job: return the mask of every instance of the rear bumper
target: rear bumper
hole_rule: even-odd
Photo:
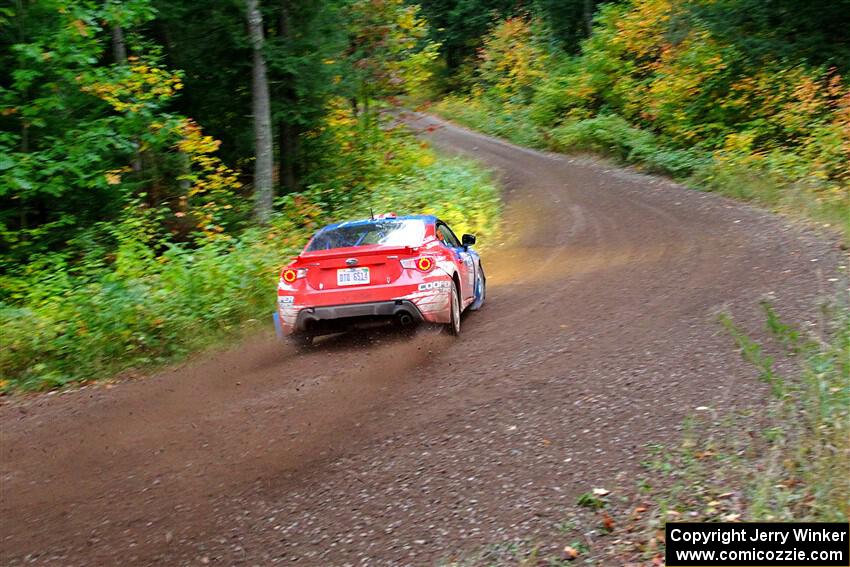
[[[410,300],[394,300],[334,306],[316,307],[303,309],[298,316],[296,326],[300,329],[304,329],[306,322],[313,321],[370,316],[395,316],[403,314],[407,314],[421,321],[422,317],[417,307]]]
[[[301,332],[318,335],[383,324],[394,322],[402,326],[409,326],[417,324],[424,320],[421,312],[411,300],[394,300],[332,306],[312,307],[304,308],[299,311],[291,332]]]
[[[450,321],[450,291],[453,281],[447,277],[434,274],[425,281],[391,285],[374,285],[353,290],[332,290],[301,292],[290,291],[279,287],[278,294],[277,324],[279,333],[285,336],[293,333],[304,332],[317,335],[384,323],[394,320],[398,323],[409,324],[421,322],[444,323]]]

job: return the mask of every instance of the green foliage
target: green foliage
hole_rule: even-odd
[[[823,67],[837,66],[843,74],[850,70],[850,40],[846,32],[850,24],[850,3],[846,0],[812,0],[802,3],[792,0],[775,0],[768,2],[757,0],[722,0],[715,2],[702,2],[691,5],[692,12],[715,34],[727,41],[733,41],[739,44],[747,59],[756,62],[775,55],[789,61],[806,61],[810,64]]]
[[[580,495],[577,500],[577,505],[587,508],[596,509],[601,509],[605,507],[605,501],[597,496],[590,492],[587,492]]]
[[[63,281],[32,280],[33,294],[16,307],[0,303],[0,320],[4,329],[4,348],[0,357],[0,371],[6,388],[47,389],[71,382],[92,380],[128,368],[160,363],[199,347],[216,334],[233,327],[258,311],[267,301],[265,292],[279,258],[259,235],[248,235],[225,246],[211,244],[192,250],[180,245],[172,246],[157,259],[142,245],[126,244],[119,249],[116,264],[124,269],[106,270],[85,281],[68,278]]]
[[[417,165],[408,172],[378,186],[374,193],[374,210],[391,211],[401,214],[432,214],[447,222],[457,234],[466,233],[476,234],[485,246],[495,238],[499,226],[493,220],[499,216],[500,201],[489,180],[489,175],[473,162],[460,159],[438,159],[431,165]]]
[[[592,151],[609,154],[622,159],[626,160],[635,148],[644,147],[650,147],[654,141],[654,136],[631,126],[621,117],[614,115],[600,115],[590,119],[568,122],[552,130],[553,146],[560,151]]]
[[[25,258],[46,249],[73,228],[98,221],[100,217],[92,213],[95,203],[108,206],[121,200],[120,192],[110,185],[101,172],[120,167],[133,152],[133,141],[126,135],[135,128],[131,120],[110,114],[108,104],[85,92],[83,86],[96,80],[94,64],[103,51],[98,35],[102,30],[100,22],[107,17],[106,9],[58,2],[18,5],[7,20],[0,22],[3,38],[14,38],[8,48],[0,51],[3,67],[11,70],[9,80],[4,80],[0,93],[0,235],[0,248],[18,250],[17,258]],[[148,13],[135,2],[129,4],[128,10],[138,9],[137,20],[144,20]]]
[[[475,53],[487,31],[500,19],[513,14],[517,3],[513,0],[423,0],[421,4],[423,13],[430,23],[430,34],[439,45],[449,72],[455,72],[466,59]]]
[[[51,0],[42,3],[21,3],[6,28],[17,22],[19,31],[6,62],[14,69],[11,82],[0,90],[0,122],[5,128],[0,140],[0,266],[13,275],[28,270],[24,264],[43,254],[57,254],[66,259],[87,255],[94,248],[111,251],[121,234],[115,228],[132,215],[147,225],[143,241],[160,246],[171,240],[184,241],[238,227],[244,217],[238,196],[241,185],[236,174],[214,157],[219,143],[201,133],[200,127],[189,119],[169,111],[168,106],[183,88],[182,74],[163,67],[159,51],[135,36],[133,30],[145,25],[155,15],[148,0],[97,4]],[[129,41],[137,51],[126,60],[114,61],[107,44],[111,26],[126,26]]]
[[[476,75],[476,85],[473,92],[489,97],[497,103],[507,105],[528,104],[534,92],[534,86],[543,76],[547,58],[546,52],[538,45],[539,39],[535,34],[535,24],[540,24],[521,17],[514,17],[506,20],[497,25],[485,39],[479,54],[479,62]]]
[[[286,171],[292,172],[295,187],[287,186],[286,191],[310,184],[303,178],[314,172],[306,155],[315,149],[305,134],[319,125],[324,117],[328,100],[335,96],[350,96],[353,87],[342,79],[350,73],[346,52],[348,48],[346,0],[323,0],[319,2],[299,0],[286,2],[261,2],[266,25],[265,52],[271,95],[272,117],[276,129],[278,163],[281,167],[280,184],[286,184]],[[190,116],[215,138],[222,141],[221,156],[224,161],[249,171],[254,142],[250,119],[246,120],[251,106],[251,57],[244,22],[243,5],[239,2],[196,2],[153,0],[157,15],[152,36],[158,39],[164,38],[168,60],[175,67],[183,70],[185,86],[182,96],[174,101],[175,110]]]
[[[348,12],[348,21],[350,44],[348,55],[351,65],[347,74],[358,99],[366,106],[372,98],[406,94],[419,88],[430,76],[431,63],[436,59],[439,45],[429,40],[427,22],[419,13],[419,6],[407,4],[402,0],[357,0],[352,3]]]
[[[618,115],[601,114],[593,118],[566,122],[551,131],[550,146],[557,151],[591,151],[613,156],[627,163],[641,164],[649,171],[668,174],[678,178],[686,178],[708,161],[708,157],[694,150],[677,149],[664,146],[653,133],[633,127]]]
[[[850,240],[850,83],[838,73],[847,70],[847,39],[832,22],[820,29],[815,8],[803,10],[799,22],[782,12],[785,1],[769,6],[742,0],[675,2],[671,0],[632,0],[602,6],[595,18],[594,30],[576,57],[552,48],[544,40],[546,33],[534,33],[535,16],[547,17],[542,7],[530,19],[510,18],[495,26],[484,42],[471,78],[470,94],[449,96],[434,107],[446,117],[518,143],[562,151],[590,151],[603,153],[655,172],[667,173],[690,184],[811,217],[842,229]],[[844,22],[850,11],[837,15],[837,7],[814,3]],[[831,41],[820,56],[811,47],[818,38]],[[513,49],[502,48],[505,37],[511,37]],[[814,65],[825,60],[838,65],[830,68]],[[508,79],[516,79],[509,90],[504,84]]]
[[[443,62],[436,91],[442,92],[446,89],[456,88],[464,83],[462,78],[471,61],[484,44],[489,31],[502,20],[517,17],[526,17],[530,11],[538,22],[540,41],[553,50],[562,50],[568,53],[574,53],[580,48],[580,42],[588,36],[588,25],[604,1],[596,0],[534,0],[530,2],[518,2],[514,0],[424,0],[419,3],[430,24],[430,36],[439,43]]]
[[[529,118],[528,108],[522,107],[514,107],[509,110],[496,111],[491,104],[478,98],[459,96],[448,96],[434,104],[431,110],[451,120],[478,130],[490,135],[506,138],[518,144],[538,148],[547,147],[545,133],[533,125]]]

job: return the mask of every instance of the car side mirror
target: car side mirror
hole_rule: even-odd
[[[476,243],[476,239],[475,235],[469,234],[463,234],[462,237],[462,244],[465,248],[473,245]]]

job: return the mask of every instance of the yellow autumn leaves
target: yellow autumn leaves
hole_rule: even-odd
[[[190,184],[187,194],[183,197],[182,202],[195,218],[198,230],[208,239],[227,238],[221,222],[221,215],[233,208],[229,201],[234,191],[240,189],[242,185],[238,178],[238,173],[224,164],[215,154],[221,142],[203,133],[199,125],[190,119],[182,119],[176,129],[180,137],[175,147],[187,158],[188,166],[179,179]]]
[[[199,232],[208,238],[223,238],[225,230],[220,218],[223,213],[233,208],[231,202],[234,192],[242,187],[238,172],[228,167],[215,155],[220,146],[220,141],[204,133],[198,124],[189,118],[182,118],[175,121],[152,119],[147,128],[152,134],[165,134],[165,138],[176,138],[173,148],[181,158],[182,164],[177,180],[186,184],[187,188],[184,194],[180,196],[178,208],[174,215],[182,218],[191,215]],[[119,113],[139,113],[159,106],[176,95],[183,87],[181,75],[135,57],[130,57],[118,80],[113,77],[109,80],[92,81],[82,86],[81,90],[103,100]],[[132,169],[128,167],[105,172],[106,184],[115,185],[122,183],[122,174]],[[147,146],[142,143],[141,150]]]
[[[182,89],[183,85],[179,74],[146,62],[136,57],[130,57],[125,71],[118,81],[94,81],[81,87],[82,91],[93,95],[103,100],[119,112],[140,112],[146,108],[152,103],[158,103],[173,97]]]
[[[546,52],[534,41],[533,32],[529,21],[520,17],[513,17],[506,20],[497,26],[485,40],[480,53],[480,62],[479,73],[484,83],[490,86],[503,102],[522,102],[527,103],[534,84],[543,77],[547,58]],[[515,100],[518,96],[522,100]]]

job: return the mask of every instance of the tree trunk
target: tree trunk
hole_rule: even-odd
[[[279,35],[284,38],[288,38],[290,34],[289,11],[289,0],[281,0],[280,5],[278,28]]]
[[[126,63],[127,57],[126,45],[122,28],[117,24],[112,24],[112,39],[113,57],[116,64],[122,65]]]
[[[259,9],[258,0],[246,0],[246,12],[250,37],[253,53],[252,85],[253,97],[253,120],[255,139],[255,168],[254,181],[255,203],[255,216],[259,223],[266,223],[271,215],[273,198],[273,153],[269,89],[263,47],[264,43],[262,14]]]
[[[277,121],[279,159],[278,164],[278,180],[280,185],[286,193],[294,192],[297,188],[297,179],[295,165],[296,160],[298,131],[284,116]],[[283,88],[278,99],[279,103],[290,106],[295,104],[295,78],[292,73],[285,73],[283,77]],[[281,0],[278,25],[278,36],[286,42],[290,37],[289,0]]]
[[[584,17],[586,28],[587,37],[590,37],[592,33],[593,19],[593,14],[595,6],[595,0],[584,0],[583,4],[584,6]]]
[[[128,58],[123,30],[118,23],[113,23],[111,27],[113,60],[116,65],[127,65],[127,56]],[[134,154],[131,160],[131,166],[134,172],[139,173],[143,170],[143,162],[140,150],[141,144],[137,137],[133,138],[135,147]]]

